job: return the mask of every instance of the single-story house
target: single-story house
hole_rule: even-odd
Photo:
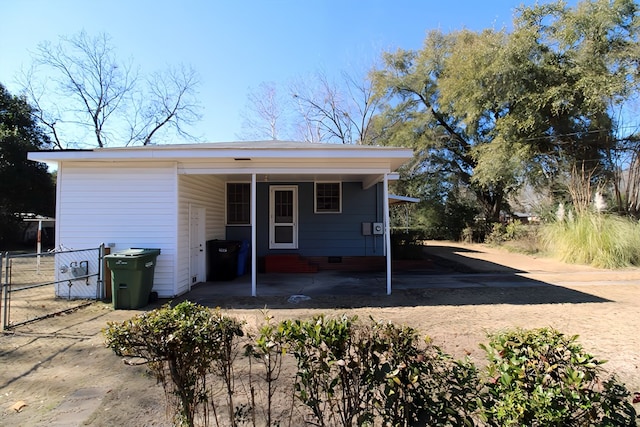
[[[114,252],[131,248],[159,248],[153,288],[161,298],[171,298],[188,292],[193,284],[207,281],[207,241],[245,241],[249,247],[251,287],[246,291],[255,297],[259,291],[258,270],[279,271],[287,265],[294,271],[309,271],[302,267],[311,265],[317,268],[345,268],[349,265],[363,265],[363,259],[386,267],[387,293],[391,293],[391,272],[389,210],[389,182],[398,178],[397,169],[413,157],[412,150],[402,148],[275,141],[209,143],[29,152],[29,160],[57,164],[56,246],[77,249],[96,247],[104,242]]]

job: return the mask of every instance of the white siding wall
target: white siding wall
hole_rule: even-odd
[[[225,208],[224,197],[225,193],[223,180],[213,175],[178,175],[179,196],[178,209],[178,251],[176,271],[178,294],[189,291],[189,206],[205,207],[206,212],[205,228],[206,240],[225,238]]]
[[[161,252],[156,265],[153,289],[162,297],[172,297],[176,295],[175,278],[176,243],[177,183],[176,167],[174,163],[155,164],[151,166],[129,163],[123,165],[83,164],[63,165],[58,170],[58,192],[56,245],[76,249],[96,247],[103,243],[114,243],[113,252],[133,247],[161,248]]]

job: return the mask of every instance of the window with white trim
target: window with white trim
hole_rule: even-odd
[[[341,182],[315,182],[315,213],[341,213]]]
[[[226,188],[226,219],[228,225],[249,225],[250,223],[251,192],[249,183],[227,183]]]

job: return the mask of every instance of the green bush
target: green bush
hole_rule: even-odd
[[[219,310],[214,310],[189,302],[183,302],[173,307],[166,305],[161,308],[138,315],[122,323],[109,322],[104,332],[107,346],[120,356],[142,359],[163,386],[167,394],[168,402],[176,408],[176,422],[193,427],[196,413],[200,407],[205,410],[210,401],[210,397],[206,379],[208,373],[215,372],[223,377],[227,385],[228,399],[232,399],[233,391],[229,389],[233,373],[232,366],[234,342],[243,335],[242,324],[236,320],[225,315]],[[233,401],[229,400],[229,407],[233,409]]]
[[[467,362],[456,362],[428,341],[420,341],[417,331],[409,327],[397,327],[393,324],[376,322],[365,324],[358,322],[356,317],[327,318],[320,316],[308,321],[284,321],[279,328],[297,362],[298,369],[295,387],[297,398],[312,411],[316,424],[322,426],[332,425],[351,426],[372,425],[377,416],[385,426],[446,425],[463,425],[471,422],[471,415],[479,388],[475,367]]]
[[[616,268],[632,266],[640,266],[640,223],[626,218],[602,214],[585,212],[565,219],[548,224],[544,228],[544,241],[547,251],[565,262],[589,265],[602,268]]]
[[[492,225],[492,229],[486,239],[486,243],[499,245],[505,242],[521,239],[528,236],[530,227],[521,223],[521,221],[512,221],[506,224],[500,223],[495,223]]]
[[[513,221],[506,224],[498,223],[494,223],[490,232],[487,236],[485,242],[487,244],[500,247],[511,252],[534,254],[540,252],[539,233],[539,226],[536,224],[524,224],[519,221]]]
[[[408,426],[471,425],[480,386],[476,367],[468,361],[456,361],[432,343],[430,339],[420,340],[416,330],[409,327],[398,327],[389,323],[376,323],[372,332],[378,347],[382,349],[380,361],[373,367],[380,373],[374,377],[385,381],[375,385],[378,391],[374,405],[378,410],[378,414],[385,426]]]
[[[414,328],[381,322],[361,322],[355,317],[329,318],[321,315],[308,320],[286,320],[275,324],[270,316],[253,337],[243,337],[249,362],[248,377],[236,369],[239,340],[245,335],[242,323],[221,313],[189,302],[172,307],[167,305],[121,323],[109,323],[105,331],[106,343],[117,355],[137,358],[146,363],[164,387],[178,423],[193,426],[196,420],[208,425],[210,415],[217,425],[274,425],[302,423],[320,426],[584,426],[636,426],[636,413],[629,400],[629,391],[613,377],[605,379],[600,361],[584,351],[576,339],[550,329],[508,331],[489,336],[489,344],[483,345],[488,359],[485,368],[479,369],[468,360],[458,361],[443,352],[428,339],[421,339]],[[222,389],[226,393],[227,415],[217,410],[213,393]],[[292,355],[295,360],[295,374],[281,377],[284,361]],[[278,416],[274,416],[273,401],[292,401],[289,411],[278,408]],[[295,410],[303,415],[293,422],[295,401],[302,403]],[[251,373],[255,359],[263,374]]]
[[[245,355],[249,357],[250,366],[249,373],[249,379],[251,394],[251,407],[255,410],[262,395],[255,396],[260,392],[260,388],[254,386],[254,378],[252,366],[252,361],[257,360],[263,369],[266,391],[262,400],[266,400],[264,406],[266,406],[265,410],[266,426],[270,426],[274,424],[273,409],[274,397],[278,389],[277,382],[283,369],[283,360],[286,353],[285,342],[283,335],[284,330],[280,325],[274,324],[272,316],[265,314],[264,318],[265,322],[260,328],[256,336],[251,338],[249,342],[245,344]],[[275,425],[279,425],[276,421]]]
[[[371,377],[374,372],[377,357],[369,350],[372,344],[367,336],[362,334],[362,330],[355,326],[356,317],[343,316],[335,320],[319,316],[308,321],[288,320],[281,323],[280,328],[289,351],[296,359],[298,368],[295,383],[296,397],[310,409],[317,424],[321,426],[332,425],[341,425],[345,426],[362,425],[372,420],[372,408],[371,403],[374,384]]]
[[[425,258],[424,247],[424,243],[425,237],[421,230],[411,229],[410,231],[402,230],[404,231],[394,230],[391,236],[391,245],[392,249],[391,254],[394,259],[411,260],[420,260]]]
[[[586,353],[576,341],[576,336],[568,337],[552,329],[516,330],[491,335],[488,345],[483,345],[488,358],[486,370],[486,387],[483,397],[483,409],[480,416],[489,426],[631,426],[636,425],[634,409],[628,401],[629,392],[614,378],[603,380],[601,366],[603,362]]]

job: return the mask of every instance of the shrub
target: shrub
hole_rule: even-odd
[[[341,425],[345,426],[360,425],[370,421],[372,414],[370,404],[373,384],[368,375],[372,373],[371,364],[375,364],[375,359],[366,357],[373,353],[363,354],[363,350],[369,345],[354,324],[357,318],[344,316],[337,319],[328,319],[321,315],[308,321],[286,320],[280,326],[289,351],[294,355],[298,368],[295,383],[296,397],[310,409],[318,425]]]
[[[498,223],[494,223],[490,232],[485,241],[488,244],[500,247],[509,251],[513,252],[533,254],[540,251],[538,235],[538,224],[524,224],[519,221],[513,221],[506,224]]]
[[[525,237],[529,234],[529,226],[522,224],[521,221],[515,220],[517,221],[512,221],[506,224],[500,223],[494,223],[492,226],[492,230],[486,239],[486,243],[498,245],[508,241],[518,240]]]
[[[420,230],[412,229],[410,232],[396,231],[391,235],[392,255],[394,259],[413,260],[419,260],[425,258],[423,241],[425,240],[424,235]]]
[[[516,330],[491,335],[488,345],[483,345],[488,358],[486,370],[486,389],[482,398],[483,406],[481,418],[491,426],[586,426],[590,425],[611,426],[635,426],[635,412],[628,400],[629,392],[614,378],[602,379],[601,361],[586,353],[576,341],[576,336],[568,337],[552,329]]]
[[[384,426],[445,425],[471,425],[480,385],[475,366],[467,361],[455,361],[448,355],[444,353],[427,338],[421,343],[416,330],[409,327],[398,327],[389,323],[376,323],[373,332],[377,346],[381,350],[379,360],[374,368],[378,373],[373,377],[385,380],[380,384],[376,385],[378,392],[375,398],[375,406]]]
[[[276,324],[269,316],[254,338],[245,338],[245,354],[262,365],[264,375],[253,375],[249,364],[249,390],[235,388],[234,383],[242,379],[235,368],[238,340],[244,335],[242,323],[221,313],[189,302],[184,302],[172,308],[167,305],[121,323],[109,323],[105,331],[107,346],[120,356],[140,358],[162,383],[178,423],[193,426],[196,419],[208,426],[210,409],[217,425],[281,425],[281,417],[272,416],[275,392],[291,397],[290,426],[295,399],[299,400],[305,423],[320,426],[521,426],[636,426],[636,413],[629,400],[629,391],[613,377],[604,379],[603,363],[584,351],[575,337],[568,337],[552,329],[514,330],[490,335],[488,344],[483,345],[489,362],[479,371],[469,360],[455,361],[427,339],[422,340],[414,328],[373,321],[364,323],[353,317],[327,318],[321,315],[308,320],[286,320]],[[227,395],[228,419],[219,417],[212,394],[218,384],[211,379],[221,380]],[[295,375],[281,377],[284,358],[293,355],[296,365]],[[256,393],[260,377],[266,383],[266,392]],[[266,408],[265,418],[258,420],[256,408]],[[248,402],[234,407],[235,402]]]
[[[266,426],[272,426],[274,396],[277,390],[277,382],[282,371],[284,357],[286,353],[283,327],[274,323],[272,317],[265,314],[264,318],[265,322],[261,327],[256,337],[253,337],[249,342],[245,344],[245,355],[249,357],[250,368],[249,373],[249,378],[251,394],[251,404],[254,409],[259,405],[256,401],[256,389],[254,384],[251,360],[257,360],[264,370],[264,380],[266,387],[266,405],[265,412]]]
[[[110,322],[104,332],[106,339],[106,346],[112,349],[117,355],[141,359],[149,368],[163,386],[167,395],[168,402],[176,408],[176,422],[190,426],[194,426],[194,419],[199,407],[203,407],[205,412],[210,398],[206,378],[213,370],[223,377],[227,386],[229,409],[233,420],[233,406],[231,384],[233,373],[232,366],[234,341],[243,334],[242,324],[236,320],[222,314],[220,310],[214,310],[189,302],[183,302],[173,307],[166,305],[159,309],[147,312],[120,323]]]
[[[357,322],[355,317],[342,317],[338,319],[330,319],[320,316],[308,321],[285,321],[280,325],[291,352],[296,357],[298,369],[295,387],[298,399],[311,410],[318,426],[333,425],[351,426],[372,425],[377,416],[385,426],[442,425],[463,425],[471,422],[471,413],[474,409],[479,386],[475,368],[469,362],[456,362],[427,340],[421,343],[417,331],[409,327],[397,327],[392,324],[375,322],[364,324]]]

